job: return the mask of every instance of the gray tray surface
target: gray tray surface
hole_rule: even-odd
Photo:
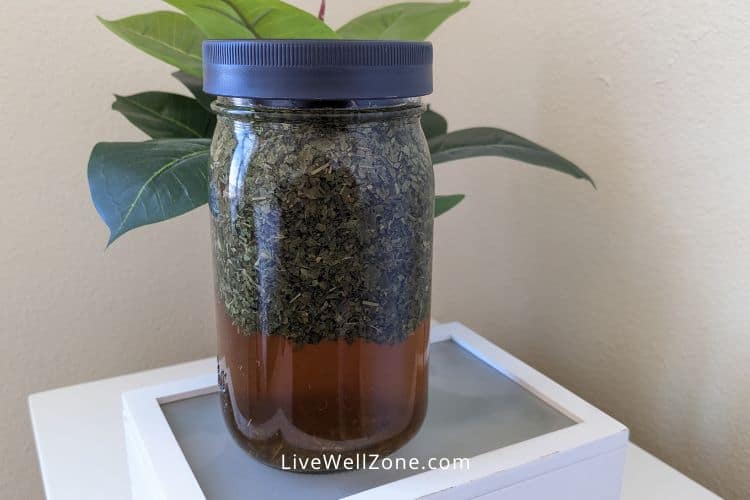
[[[419,458],[421,464],[427,464],[429,457],[471,457],[573,425],[574,422],[450,340],[430,345],[430,380],[428,412],[423,426],[417,436],[392,457]],[[308,500],[340,498],[422,472],[407,470],[374,470],[343,472],[331,474],[302,474],[278,470],[263,465],[246,454],[232,439],[225,428],[217,393],[162,404],[162,409],[207,499],[211,500],[304,498]]]

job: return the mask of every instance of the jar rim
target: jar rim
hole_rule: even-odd
[[[216,100],[212,102],[211,107],[218,115],[239,119],[247,119],[275,121],[302,121],[309,119],[357,117],[357,121],[366,121],[405,116],[420,116],[426,109],[420,98],[396,99],[347,100],[337,101],[318,101],[275,99],[271,100],[218,96]]]

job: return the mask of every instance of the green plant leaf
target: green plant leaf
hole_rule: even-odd
[[[439,216],[451,209],[457,205],[465,198],[465,194],[455,194],[451,195],[435,195],[435,205],[434,218]]]
[[[166,11],[161,11],[138,15],[116,20],[107,20],[98,18],[101,23],[121,38],[150,55],[178,68],[187,73],[198,76],[202,75],[202,65],[201,44],[205,36],[185,15],[179,13]]]
[[[337,34],[321,20],[309,13],[279,0],[188,0],[165,0],[166,2],[183,11],[211,38],[241,38],[338,38]]]
[[[588,181],[595,187],[595,183],[589,175],[573,163],[548,149],[513,133],[496,128],[484,127],[477,127],[456,131],[431,139],[429,143],[432,159],[434,164],[465,158],[481,156],[498,156],[517,160],[527,163],[552,169]]]
[[[93,202],[99,214],[110,229],[109,244],[126,232],[137,227],[165,220],[182,214],[207,202],[208,192],[208,162],[210,141],[206,139],[163,139],[136,143],[99,143],[93,148],[88,167],[88,181]]]
[[[203,91],[202,79],[181,71],[172,73],[172,76],[181,82],[191,93],[203,108],[212,113],[213,113],[210,106],[214,99],[214,97],[208,94]]]
[[[116,95],[112,108],[121,113],[133,124],[153,139],[179,138],[198,138],[211,137],[216,123],[216,117],[207,111],[194,99],[180,95],[162,92],[146,92],[128,96],[122,96]]]
[[[350,21],[336,31],[344,38],[355,39],[425,40],[443,21],[469,5],[465,0],[441,3],[421,3],[411,2],[395,4],[368,12]]]
[[[426,137],[428,140],[435,137],[445,134],[447,131],[448,126],[447,121],[444,117],[428,108],[423,114],[421,118],[421,124]]]

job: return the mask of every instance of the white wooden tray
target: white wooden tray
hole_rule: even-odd
[[[424,465],[429,457],[471,457],[469,467],[422,471],[404,470],[370,470],[317,475],[289,473],[266,467],[245,454],[232,440],[224,426],[216,392],[216,375],[213,371],[197,377],[123,393],[124,418],[133,497],[187,500],[297,498],[314,499],[345,498],[360,500],[380,498],[498,498],[508,500],[554,499],[559,500],[615,500],[619,498],[628,434],[626,427],[457,322],[434,327],[431,333],[429,410],[420,433],[394,456],[419,458]]]

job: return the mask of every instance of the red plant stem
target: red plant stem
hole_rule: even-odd
[[[326,4],[325,0],[321,0],[321,3],[318,14],[318,18],[322,21],[323,21],[325,16]]]

